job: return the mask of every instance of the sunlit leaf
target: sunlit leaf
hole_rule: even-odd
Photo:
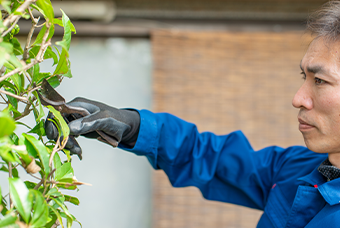
[[[66,180],[65,179],[72,179],[74,175],[73,169],[70,162],[66,162],[68,163],[65,163],[60,167],[56,169],[55,174],[55,180],[58,181],[62,182]]]
[[[9,178],[9,189],[12,200],[14,205],[21,216],[26,223],[28,223],[31,215],[32,203],[32,197],[29,193],[29,191],[24,183],[18,178]]]
[[[61,53],[59,57],[59,61],[53,74],[54,75],[61,74],[65,74],[67,73],[69,69],[68,64],[68,54],[67,50],[63,48]]]
[[[54,14],[53,8],[51,3],[50,0],[37,0],[36,3],[37,6],[41,9],[44,16],[46,20],[53,24]]]
[[[4,217],[0,219],[0,227],[2,228],[3,226],[3,228],[7,227],[11,227],[11,225],[15,225],[16,220],[18,219],[14,212],[11,212],[11,213],[4,215]]]
[[[62,20],[63,19],[58,18],[54,18],[54,24],[56,24],[62,27],[64,27]],[[73,24],[71,22],[70,24],[70,28],[73,33],[74,31],[74,34],[76,34],[76,30]]]
[[[32,45],[32,46],[36,45],[40,45],[42,43],[43,39],[44,36],[47,30],[47,26],[45,25],[44,25],[39,32],[36,39]],[[52,25],[49,29],[49,33],[47,39],[45,40],[49,40],[54,34],[54,28]],[[40,50],[40,46],[35,46],[38,47],[39,47]]]
[[[12,134],[16,127],[15,125],[15,121],[13,119],[9,114],[7,111],[4,111],[0,112],[0,138]]]

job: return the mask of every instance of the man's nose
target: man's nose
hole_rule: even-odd
[[[304,83],[296,93],[292,101],[292,105],[296,108],[304,108],[308,110],[312,109],[313,107],[312,93],[311,89],[307,83],[308,82],[304,82]]]

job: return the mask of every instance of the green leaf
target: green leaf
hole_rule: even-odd
[[[56,44],[61,46],[64,49],[66,49],[66,51],[69,51],[71,40],[71,31],[72,23],[71,23],[69,18],[68,17],[64,12],[65,11],[61,10],[62,12],[62,22],[64,29],[64,35],[62,41],[56,42]]]
[[[33,93],[37,99],[39,107],[39,115],[36,116],[36,122],[39,122],[41,118],[43,118],[45,115],[42,104],[41,103],[40,99],[36,91],[33,92]],[[35,112],[38,112],[36,109]]]
[[[23,74],[19,75],[20,74],[15,74],[9,78],[14,82],[14,83],[17,88],[18,88],[19,92],[19,93],[23,91],[24,90],[24,86],[25,82],[24,76]]]
[[[13,51],[15,55],[21,55],[23,54],[23,50],[17,38],[13,37],[10,41],[10,42],[13,46]]]
[[[11,6],[10,8],[11,1],[5,0],[1,0],[0,2],[4,9],[10,14],[11,14]]]
[[[11,104],[13,104],[11,105],[17,109],[18,107],[18,103],[17,99],[11,96],[7,95],[6,96]],[[14,90],[11,88],[5,88],[6,91],[11,93],[15,94],[15,90]]]
[[[65,138],[69,136],[70,131],[68,126],[64,119],[61,115],[60,112],[59,112],[56,110],[51,106],[47,106],[47,107],[53,114],[58,123],[59,128],[60,126],[61,132],[59,132],[59,135],[64,137]]]
[[[8,211],[6,207],[7,207],[7,204],[4,198],[2,198],[1,205],[3,209],[2,208],[1,214],[4,216],[8,214],[10,213],[7,213]]]
[[[18,177],[18,172],[16,168],[12,168],[12,173],[13,177],[17,177],[18,179],[19,175]],[[0,168],[1,171],[9,173],[7,172],[9,172],[7,167],[4,165],[3,164]]]
[[[58,181],[62,182],[66,180],[64,179],[72,179],[74,175],[73,169],[70,162],[66,162],[68,163],[65,163],[60,167],[56,169],[55,174],[55,180]]]
[[[40,49],[40,46],[35,46],[29,50],[29,58],[36,58],[37,55]]]
[[[46,20],[52,24],[53,24],[54,14],[53,8],[51,3],[50,0],[37,0],[36,3],[37,6],[41,9],[44,16]]]
[[[33,189],[36,185],[36,183],[28,181],[26,181],[24,182],[27,188],[29,189]]]
[[[28,165],[31,163],[32,159],[29,155],[25,147],[22,150],[21,147],[12,147],[14,151],[15,150],[18,153],[22,160]]]
[[[59,57],[59,61],[53,74],[54,75],[61,74],[65,74],[67,73],[69,69],[68,64],[68,58],[69,56],[67,50],[66,50],[63,48],[61,53]]]
[[[28,223],[31,215],[32,203],[32,197],[29,193],[29,191],[24,183],[18,178],[9,178],[9,189],[12,200],[14,205],[21,216],[26,223]]]
[[[58,18],[54,18],[54,24],[56,24],[62,27],[64,27],[62,20],[63,19]],[[70,28],[73,33],[74,31],[74,34],[76,34],[76,30],[73,24],[71,22],[70,24]]]
[[[52,66],[53,66],[58,63],[58,58],[56,53],[54,53],[51,47],[52,46],[48,46],[44,55],[44,59],[47,59],[52,58],[53,60],[54,61]]]
[[[13,45],[7,42],[0,42],[0,66],[4,65],[6,61],[10,59],[10,55],[13,51]]]
[[[49,162],[49,157],[50,155],[47,150],[45,146],[42,142],[38,140],[34,137],[30,135],[24,134],[22,134],[25,138],[32,146],[31,148],[35,148],[34,149],[38,155],[40,160],[42,164],[42,167],[45,172],[45,176],[47,176],[48,175],[50,171]],[[29,148],[26,149],[29,151]],[[26,143],[25,144],[26,146]]]
[[[40,45],[42,43],[43,39],[44,36],[47,30],[47,26],[45,25],[44,25],[39,32],[36,38],[36,39],[32,45],[32,46],[36,45]],[[53,37],[55,30],[53,26],[52,25],[49,29],[49,33],[47,39],[45,40],[49,40],[52,36]],[[40,46],[36,46],[34,47],[39,47],[40,50]]]
[[[0,138],[12,134],[16,127],[15,125],[15,121],[13,119],[9,114],[7,111],[4,111],[0,112]]]
[[[13,53],[13,45],[11,43],[7,42],[0,42],[0,50],[4,52],[6,52],[10,54]]]
[[[4,161],[9,162],[17,162],[17,160],[20,164],[20,161],[16,154],[12,152],[12,148],[13,144],[9,138],[10,137],[3,137],[5,138],[0,138],[0,156]]]
[[[21,69],[23,67],[21,62],[19,60],[15,55],[16,54],[10,54],[9,62],[15,66],[17,68]]]
[[[7,109],[13,113],[13,118],[16,118],[22,115],[16,108],[11,105],[13,104],[8,104],[8,108]],[[20,122],[16,122],[18,124],[22,124]]]
[[[79,203],[80,203],[78,198],[72,196],[66,195],[64,195],[65,199],[65,201],[67,201],[75,205],[79,205]]]
[[[39,121],[37,125],[27,133],[34,133],[40,135],[38,136],[43,136],[47,135],[45,133],[44,123],[44,120],[40,121]]]
[[[33,194],[34,198],[34,202],[33,213],[32,219],[30,223],[31,225],[29,226],[33,228],[38,227],[42,227],[48,222],[49,216],[48,218],[49,212],[48,207],[44,197],[39,191],[30,189],[32,190],[29,191]]]
[[[62,165],[60,157],[58,153],[55,153],[54,158],[53,156],[53,161],[54,167],[55,169],[59,169],[61,166]]]
[[[15,225],[16,220],[18,219],[14,212],[10,212],[12,213],[7,214],[2,218],[1,218],[0,222],[0,226],[1,228],[4,227],[11,227],[11,225]]]
[[[63,74],[63,76],[70,78],[72,78],[73,77],[71,71],[71,64],[69,60],[67,60],[68,62],[68,69],[67,73]]]
[[[55,188],[51,188],[46,194],[46,196],[53,196],[55,198],[63,197],[64,196],[60,193],[62,192],[59,192],[57,188],[53,187]]]
[[[9,136],[12,141],[15,145],[18,145],[19,138],[18,137],[15,133],[13,133]]]
[[[7,81],[4,81],[0,82],[0,88],[4,86],[5,87],[13,88],[11,89],[16,92],[14,93],[16,94],[20,93],[18,92],[18,88],[9,82]],[[10,71],[6,71],[5,73],[9,72]]]
[[[40,83],[43,79],[48,78],[51,76],[51,73],[38,73],[40,74],[34,76],[36,77],[32,80],[35,81],[33,82]]]
[[[52,87],[55,88],[59,86],[60,84],[59,77],[57,76],[53,76],[55,77],[50,78],[47,80]]]
[[[59,206],[60,206],[68,217],[72,218],[72,216],[69,212],[67,208],[64,204],[60,199],[61,198],[50,198]]]
[[[45,35],[47,28],[45,24],[40,30],[35,40],[32,45],[33,46],[37,44],[41,44],[43,39],[44,33]],[[36,47],[32,47],[38,49],[39,52],[40,46],[34,46]],[[36,56],[38,52],[36,52],[35,56]]]
[[[59,211],[56,209],[52,207],[54,206],[48,205],[49,207],[49,209],[51,209],[57,217],[61,226],[63,227],[61,228],[64,228],[63,221],[62,223],[62,218]]]

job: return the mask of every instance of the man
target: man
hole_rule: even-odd
[[[284,149],[276,146],[268,147],[256,152],[251,147],[243,133],[238,131],[220,137],[210,132],[199,133],[195,125],[184,121],[170,114],[164,113],[156,114],[146,110],[119,110],[101,103],[81,98],[74,99],[69,105],[86,109],[92,114],[85,117],[69,116],[69,125],[71,133],[105,141],[96,131],[101,130],[119,142],[121,148],[139,155],[145,155],[155,169],[163,169],[174,187],[193,186],[199,188],[205,198],[256,208],[264,211],[257,227],[340,227],[340,157],[340,2],[331,2],[326,6],[309,22],[308,27],[316,37],[310,45],[301,62],[301,67],[304,83],[294,97],[292,105],[300,110],[298,115],[299,129],[303,135],[307,147],[295,146]],[[47,137],[57,140],[58,134],[53,122],[47,121],[45,125]],[[80,154],[81,150],[74,139],[69,139],[67,146],[72,153]]]

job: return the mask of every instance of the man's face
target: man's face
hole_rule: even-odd
[[[303,135],[307,147],[314,152],[325,153],[331,153],[340,152],[340,41],[328,42],[321,37],[314,40],[310,45],[306,53],[301,62],[301,67],[305,81],[292,100],[293,106],[300,109],[298,116],[299,124],[299,129]]]

